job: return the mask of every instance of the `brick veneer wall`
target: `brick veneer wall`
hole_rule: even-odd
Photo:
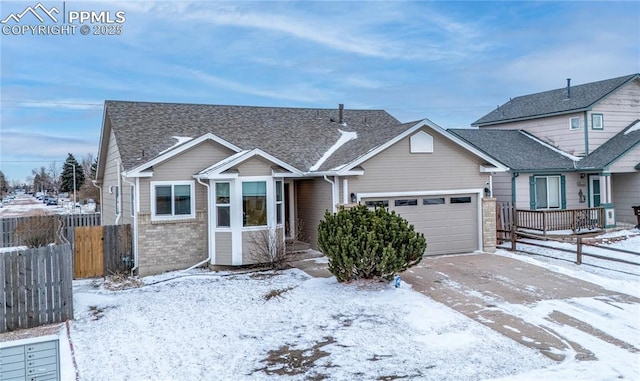
[[[139,267],[138,271],[140,276],[150,275],[173,270],[184,269],[206,259],[208,255],[208,248],[207,215],[205,211],[197,211],[195,219],[175,221],[151,221],[151,215],[147,213],[138,213],[138,263]]]
[[[496,198],[482,198],[482,243],[483,245],[482,250],[486,252],[492,253],[496,251],[496,222],[497,224],[496,215]]]

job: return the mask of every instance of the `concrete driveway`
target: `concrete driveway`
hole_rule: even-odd
[[[637,315],[640,299],[627,295],[607,290],[597,285],[574,278],[514,259],[498,255],[486,254],[461,255],[424,258],[420,264],[401,274],[404,281],[412,285],[414,289],[446,305],[526,346],[533,348],[552,359],[562,362],[568,355],[580,360],[596,360],[593,350],[578,343],[573,339],[579,337],[581,342],[597,343],[598,340],[584,340],[585,334],[633,353],[638,352],[638,332],[640,325]],[[615,318],[621,314],[631,316],[635,323],[635,327],[628,327],[629,321]],[[629,329],[637,333],[630,338],[612,332],[624,332]],[[596,328],[584,320],[602,322]]]
[[[597,360],[595,352],[602,341],[634,354],[640,351],[640,318],[640,298],[607,290],[597,285],[537,266],[504,256],[488,254],[468,254],[451,256],[427,257],[418,265],[401,274],[402,281],[412,285],[413,289],[431,298],[528,347],[535,349],[553,360],[562,361],[568,357],[584,361]],[[332,277],[327,269],[326,258],[317,252],[315,256],[309,254],[293,265],[315,277]]]

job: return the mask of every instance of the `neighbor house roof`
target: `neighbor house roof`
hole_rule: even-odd
[[[324,171],[352,161],[413,126],[411,123],[403,124],[383,110],[360,110],[344,109],[343,114],[343,123],[339,123],[339,112],[337,108],[329,109],[259,107],[113,101],[105,101],[105,123],[109,122],[116,139],[125,171],[138,167],[171,150],[190,144],[196,139],[207,134],[234,151],[259,149],[303,172],[307,172],[323,159],[316,171]],[[336,144],[345,132],[350,132],[349,136],[354,138],[336,148]],[[331,150],[329,157],[325,154]],[[103,135],[101,139],[109,139]]]
[[[520,96],[513,99],[472,123],[472,126],[482,126],[535,118],[553,115],[571,113],[586,110],[615,90],[632,80],[639,78],[639,73],[624,76],[570,87],[570,96],[568,96],[566,87],[534,94]]]
[[[640,144],[640,119],[637,119],[626,128],[604,143],[578,163],[578,168],[583,169],[601,169],[605,168],[636,146]]]
[[[525,132],[520,130],[464,129],[449,129],[448,131],[458,136],[473,146],[491,156],[515,172],[520,171],[524,172],[533,171],[549,171],[556,170],[561,171],[574,170],[574,158],[556,149]]]

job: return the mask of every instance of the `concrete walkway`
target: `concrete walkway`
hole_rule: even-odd
[[[562,361],[569,355],[583,361],[596,360],[594,353],[588,348],[582,346],[565,333],[572,332],[565,327],[572,328],[633,353],[640,352],[639,348],[581,320],[577,317],[595,315],[607,320],[611,309],[621,309],[620,305],[640,304],[639,298],[607,290],[597,285],[574,278],[514,259],[493,254],[470,254],[453,256],[427,257],[418,265],[401,274],[402,280],[412,285],[415,290],[460,312],[486,326],[526,346],[537,350],[553,360]],[[327,260],[319,253],[310,251],[293,265],[315,277],[332,277],[327,268]],[[554,310],[553,305],[565,306],[564,311]],[[623,324],[612,319],[611,324]],[[565,310],[572,310],[568,315]]]

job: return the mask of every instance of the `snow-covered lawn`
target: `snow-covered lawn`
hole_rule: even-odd
[[[599,304],[580,298],[544,301],[526,310],[516,305],[500,306],[525,320],[551,327],[545,317],[555,310],[570,316],[580,313],[580,319],[636,348],[626,349],[567,326],[557,332],[592,349],[597,361],[579,361],[571,357],[558,363],[415,291],[406,282],[396,289],[392,284],[372,283],[338,284],[334,279],[312,278],[302,271],[294,269],[282,272],[237,274],[194,271],[187,273],[176,272],[143,279],[144,287],[115,291],[105,288],[102,280],[74,281],[75,321],[70,322],[70,344],[65,329],[60,332],[63,380],[75,380],[74,358],[80,380],[250,380],[263,379],[306,380],[387,380],[400,379],[423,380],[564,380],[640,379],[640,308],[637,304],[609,303],[605,312]],[[525,255],[499,250],[498,254],[515,258],[600,285],[604,288],[640,297],[640,277],[637,266],[609,270],[598,267],[578,266],[569,261],[549,258],[559,253],[548,249],[539,249],[543,257]],[[640,248],[640,235],[628,230],[630,238],[611,245],[628,249]]]
[[[405,283],[399,288],[379,283],[337,284],[335,278],[325,279],[311,278],[299,270],[291,270],[274,274],[265,274],[220,276],[204,273],[161,282],[136,289],[112,292],[91,281],[76,282],[74,292],[76,320],[69,325],[81,380],[228,380],[289,379],[370,380],[403,378],[421,380],[462,380],[487,379],[515,374],[550,366],[551,360],[414,291]],[[64,371],[74,377],[64,331],[61,335],[62,347],[66,352]],[[159,278],[146,278],[145,283],[153,282]]]

